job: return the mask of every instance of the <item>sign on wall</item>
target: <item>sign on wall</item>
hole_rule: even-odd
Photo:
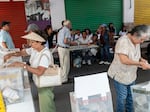
[[[42,29],[44,29],[48,23],[49,25],[50,23],[50,5],[49,0],[26,0],[25,5],[26,19],[29,24],[31,23],[35,23],[36,24]]]

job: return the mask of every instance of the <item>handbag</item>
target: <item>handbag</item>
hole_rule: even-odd
[[[39,76],[35,75],[37,76],[34,76],[35,80],[34,78],[35,85],[39,88],[46,87],[51,87],[58,86],[62,84],[60,70],[61,72],[61,67],[60,69],[59,65],[54,64],[53,58],[51,58],[52,60],[52,65],[49,66],[45,71],[43,75]],[[42,54],[40,58],[44,55],[48,57],[46,54]]]

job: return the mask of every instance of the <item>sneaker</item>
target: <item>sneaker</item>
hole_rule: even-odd
[[[100,61],[99,64],[104,64],[104,61]]]
[[[91,65],[91,60],[88,60],[87,63],[89,65]]]
[[[110,63],[111,62],[106,62],[108,61],[104,62],[104,64],[109,65]]]
[[[86,64],[85,59],[84,61],[83,59],[82,64]]]

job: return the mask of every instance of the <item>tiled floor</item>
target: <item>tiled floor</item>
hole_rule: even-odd
[[[69,92],[70,92],[74,90],[73,85],[75,83],[71,82],[73,83],[65,84],[59,87],[55,87],[54,91],[55,95],[55,100],[57,112],[71,112],[71,108],[69,96]],[[102,65],[94,64],[90,66],[83,66],[80,68],[71,68],[69,76],[69,77],[72,81],[74,77],[77,76],[85,75],[90,74],[103,72],[107,71],[108,67],[108,65]],[[144,71],[140,69],[138,71],[137,83],[144,82],[150,80],[150,70]],[[112,94],[113,99],[114,111],[115,109],[115,94],[112,82],[110,79],[110,86]]]

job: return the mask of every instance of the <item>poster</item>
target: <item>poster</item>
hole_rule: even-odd
[[[50,4],[49,0],[26,0],[25,5],[26,19],[28,23],[28,24],[33,23],[37,24],[40,28],[40,29],[44,29],[46,26],[47,25],[51,24],[50,23],[50,17],[51,19],[50,12]]]

